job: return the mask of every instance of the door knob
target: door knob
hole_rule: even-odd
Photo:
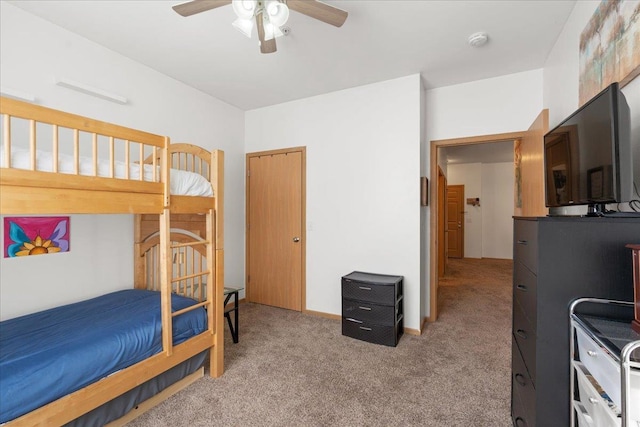
[[[299,242],[300,240],[300,238],[298,237],[294,237],[293,240],[293,242]]]

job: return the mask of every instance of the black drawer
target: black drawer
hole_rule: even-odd
[[[372,343],[390,346],[396,346],[399,339],[403,332],[403,327],[402,316],[394,326],[380,325],[355,319],[342,317],[342,334],[354,338]]]
[[[512,392],[512,414],[514,425],[522,427],[534,427],[536,416],[536,397],[534,384],[531,381],[515,340],[512,344],[512,376],[511,380]]]
[[[525,316],[520,305],[516,303],[513,306],[513,336],[520,350],[523,359],[530,376],[534,383],[536,378],[536,336],[535,331]]]
[[[393,326],[397,319],[398,311],[398,306],[382,305],[374,304],[363,301],[351,300],[343,297],[342,306],[342,317],[351,318],[363,321],[375,323],[381,325]]]
[[[515,390],[512,394],[511,409],[511,414],[514,427],[534,427],[534,425],[529,422],[527,414],[525,412],[524,407],[520,399],[519,390]],[[512,382],[512,386],[514,385]]]
[[[513,295],[514,301],[518,302],[522,308],[526,316],[534,327],[535,328],[537,317],[537,278],[529,269],[519,262],[514,262]]]
[[[514,260],[522,263],[535,274],[537,273],[537,267],[538,259],[537,254],[538,250],[537,231],[538,225],[536,221],[524,220],[515,220],[514,225]]]
[[[396,301],[400,298],[401,292],[401,284],[391,284],[387,285],[373,284],[342,278],[342,297],[354,300],[366,301],[386,305],[395,305]]]

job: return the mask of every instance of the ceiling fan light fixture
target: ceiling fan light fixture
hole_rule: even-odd
[[[235,28],[247,37],[250,38],[252,37],[252,31],[254,26],[254,22],[250,19],[246,19],[238,18],[232,24],[234,28]]]
[[[234,11],[239,18],[244,19],[249,19],[253,18],[256,8],[256,0],[232,0],[232,6]]]
[[[265,9],[270,23],[277,27],[284,25],[287,21],[289,16],[289,9],[287,5],[277,0],[270,0],[266,2]]]
[[[284,34],[280,28],[267,21],[266,20],[264,24],[265,36],[265,40],[269,40],[283,36]]]
[[[320,0],[191,0],[175,5],[171,8],[181,16],[186,17],[221,7],[231,3],[234,11],[238,18],[231,25],[251,39],[254,25],[258,36],[261,53],[272,53],[277,51],[275,38],[289,34],[291,29],[285,26],[291,10],[336,27],[341,27],[347,18],[348,12],[330,5]]]

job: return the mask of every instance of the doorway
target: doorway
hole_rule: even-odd
[[[305,221],[306,151],[305,146],[287,149],[268,151],[247,154],[246,201],[246,265],[247,301],[298,311],[305,310],[305,252],[306,244]]]
[[[430,141],[430,172],[432,182],[441,183],[438,179],[438,173],[440,161],[438,157],[438,148],[452,146],[476,144],[483,144],[508,141],[520,141],[519,148],[520,152],[515,156],[522,163],[516,165],[516,175],[519,175],[520,183],[515,184],[517,188],[521,184],[518,195],[522,201],[521,207],[515,207],[515,215],[524,216],[544,216],[547,212],[544,204],[543,157],[543,136],[548,130],[548,110],[544,109],[536,118],[528,130],[516,132],[481,136]],[[439,238],[438,218],[445,206],[436,199],[431,208],[430,223],[430,241],[429,314],[426,321],[433,322],[437,320],[438,312],[438,303],[439,259],[440,247],[446,243]]]

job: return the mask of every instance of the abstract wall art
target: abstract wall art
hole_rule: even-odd
[[[621,88],[640,74],[640,0],[603,0],[594,13],[581,34],[579,48],[579,105],[583,104],[613,82],[618,82]]]

